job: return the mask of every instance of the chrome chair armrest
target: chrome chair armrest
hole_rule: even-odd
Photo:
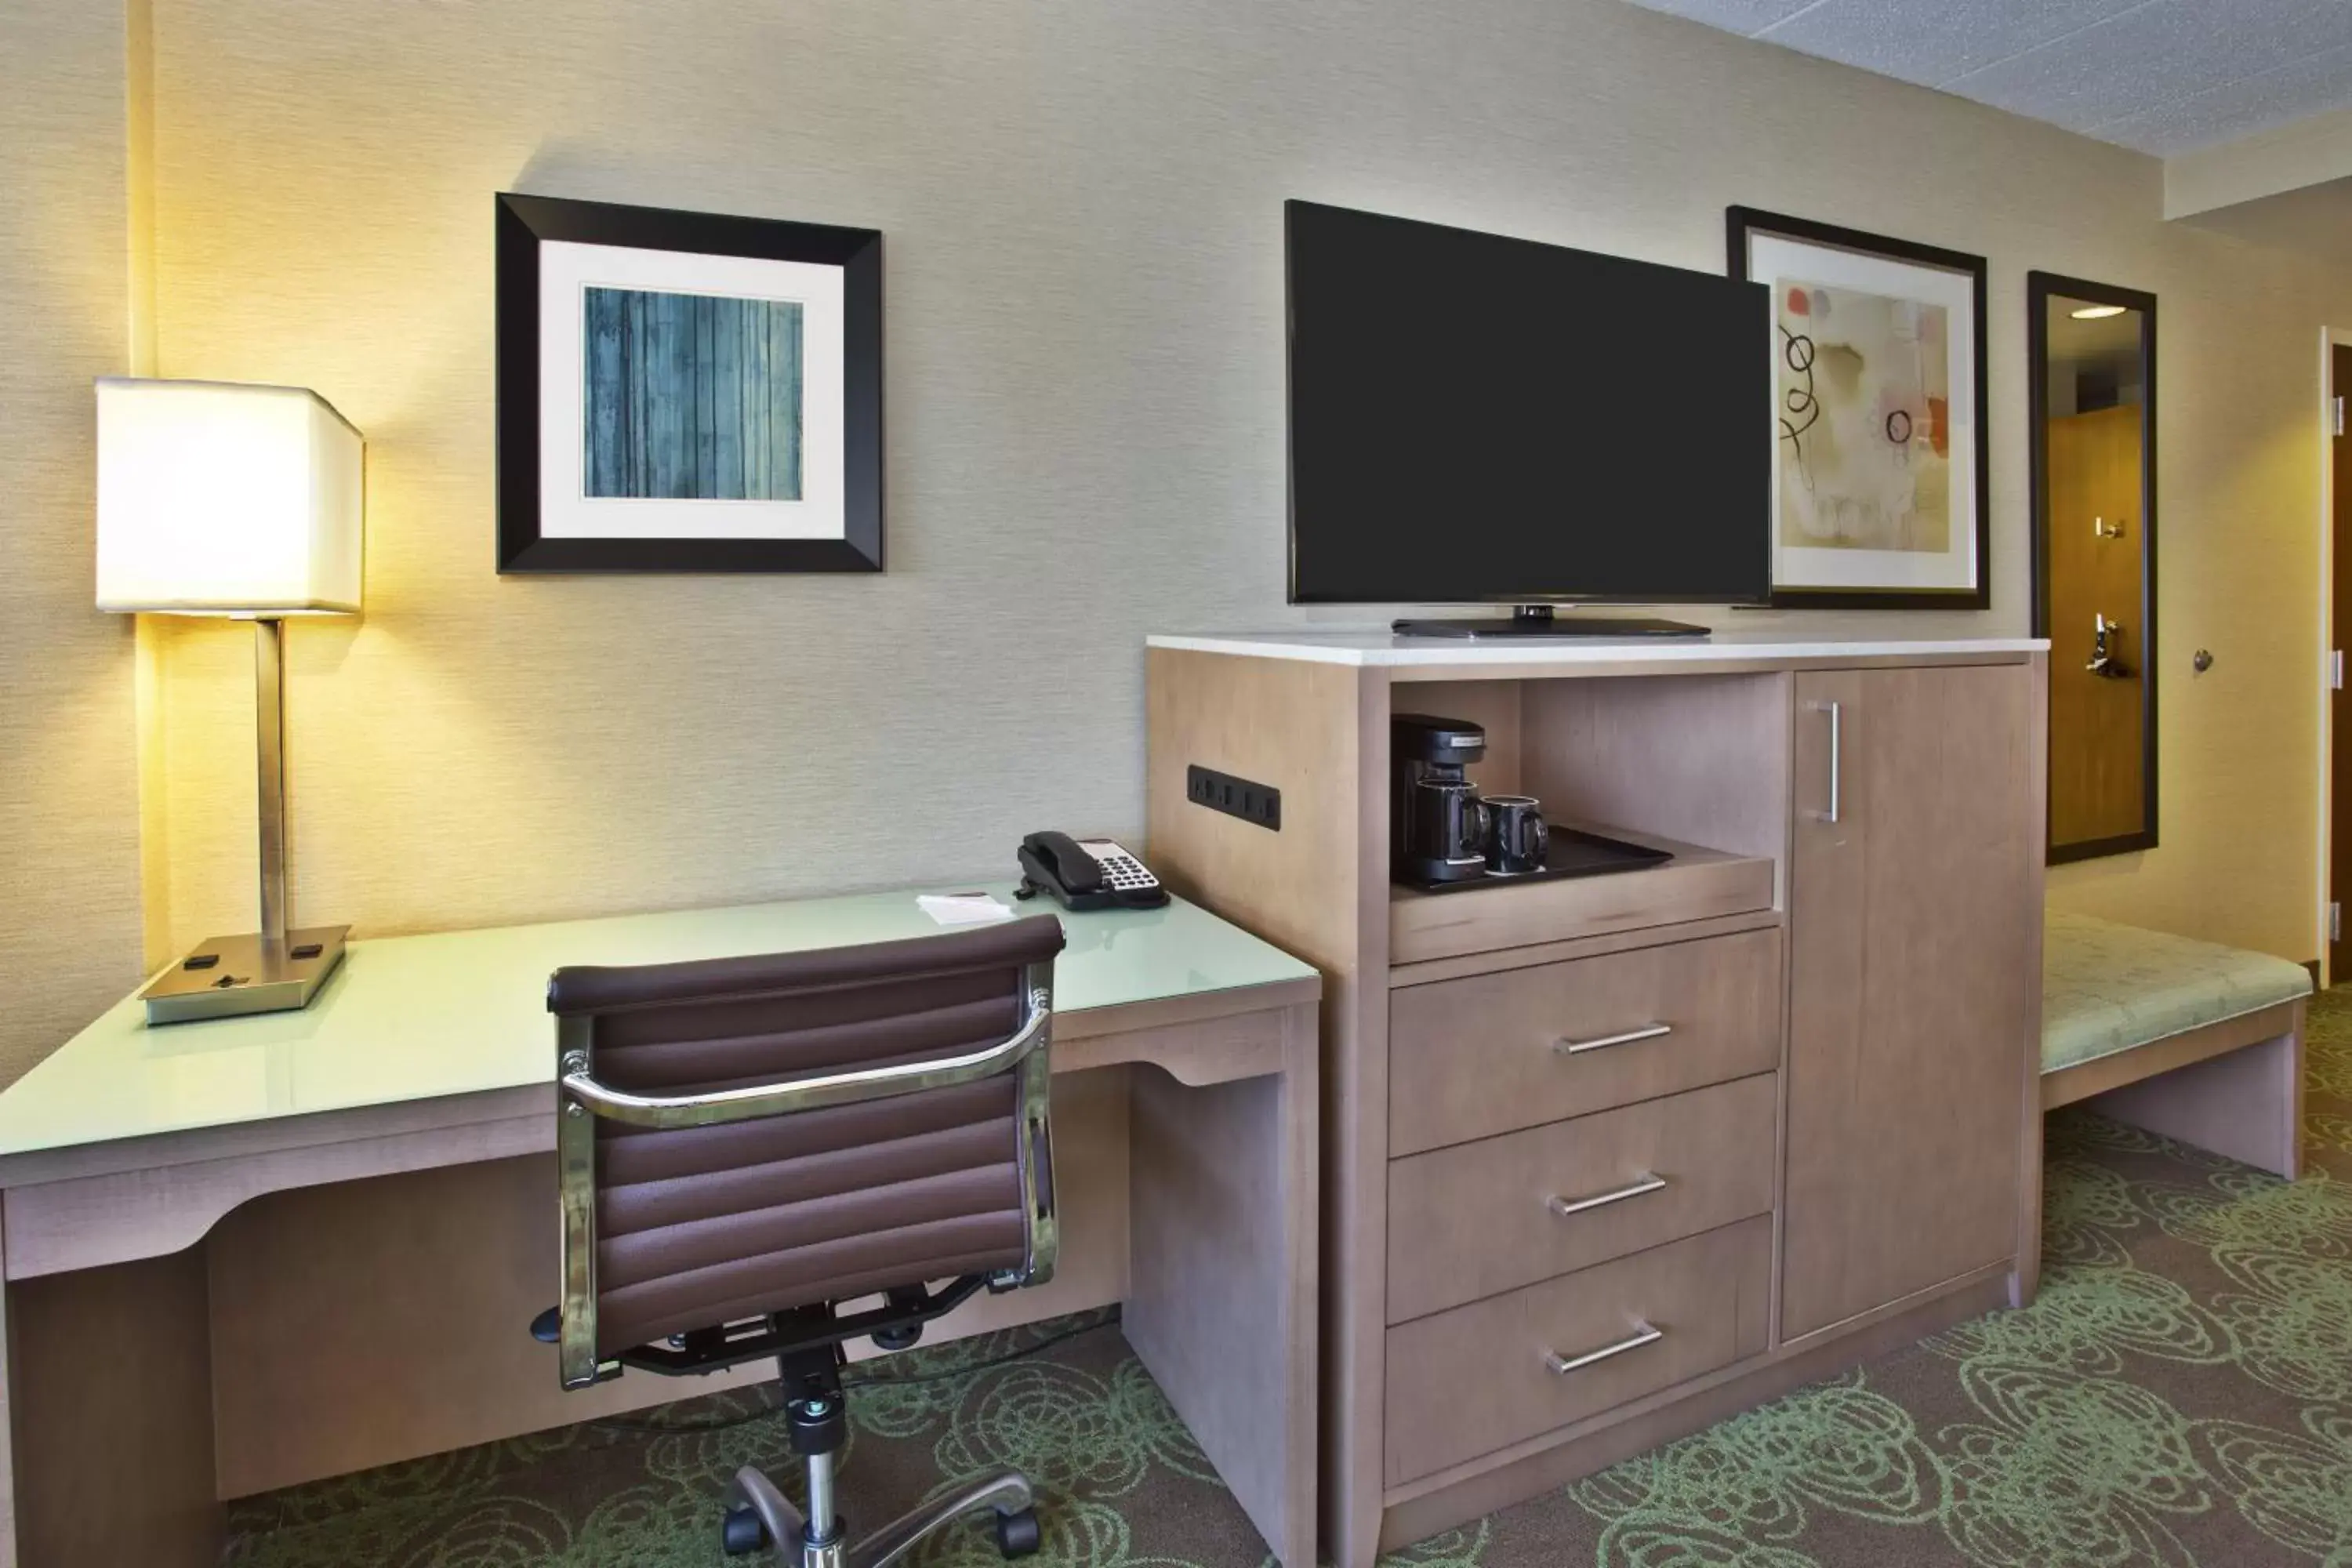
[[[585,1052],[568,1051],[562,1060],[559,1090],[569,1101],[604,1119],[645,1128],[674,1130],[763,1118],[844,1104],[875,1100],[971,1082],[1006,1071],[1049,1041],[1051,1018],[1050,994],[1039,988],[1029,994],[1028,1016],[1020,1030],[1004,1041],[964,1055],[827,1074],[700,1095],[656,1097],[630,1094],[600,1082],[589,1071]]]

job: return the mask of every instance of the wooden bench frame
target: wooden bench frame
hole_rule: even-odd
[[[2042,1110],[2087,1100],[2101,1114],[2294,1179],[2300,1174],[2303,1097],[2303,1037],[2307,999],[2300,998],[2176,1033],[2042,1075]]]

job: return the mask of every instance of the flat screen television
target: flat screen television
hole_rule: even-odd
[[[1295,200],[1286,205],[1291,602],[1546,605],[1759,603],[1769,595],[1770,318],[1764,285],[1612,256]]]

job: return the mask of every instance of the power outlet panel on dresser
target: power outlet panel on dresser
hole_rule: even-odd
[[[2032,1290],[2029,1179],[2037,1173],[2042,659],[2034,644],[1570,650],[1333,657],[1327,647],[1178,639],[1150,653],[1150,860],[1174,887],[1325,969],[1323,1548],[1343,1568],[1538,1492]],[[1424,894],[1390,883],[1388,716],[1410,710],[1478,723],[1488,743],[1470,776],[1483,792],[1537,795],[1548,818],[1669,849],[1671,860],[1642,871]],[[1285,825],[1273,835],[1184,800],[1190,766],[1238,773],[1282,790]]]

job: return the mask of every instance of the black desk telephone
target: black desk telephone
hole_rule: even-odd
[[[1049,831],[1026,836],[1017,854],[1024,876],[1015,896],[1025,900],[1044,889],[1072,910],[1119,908],[1156,908],[1168,903],[1169,895],[1154,875],[1122,847],[1108,839],[1075,840],[1066,834]]]

